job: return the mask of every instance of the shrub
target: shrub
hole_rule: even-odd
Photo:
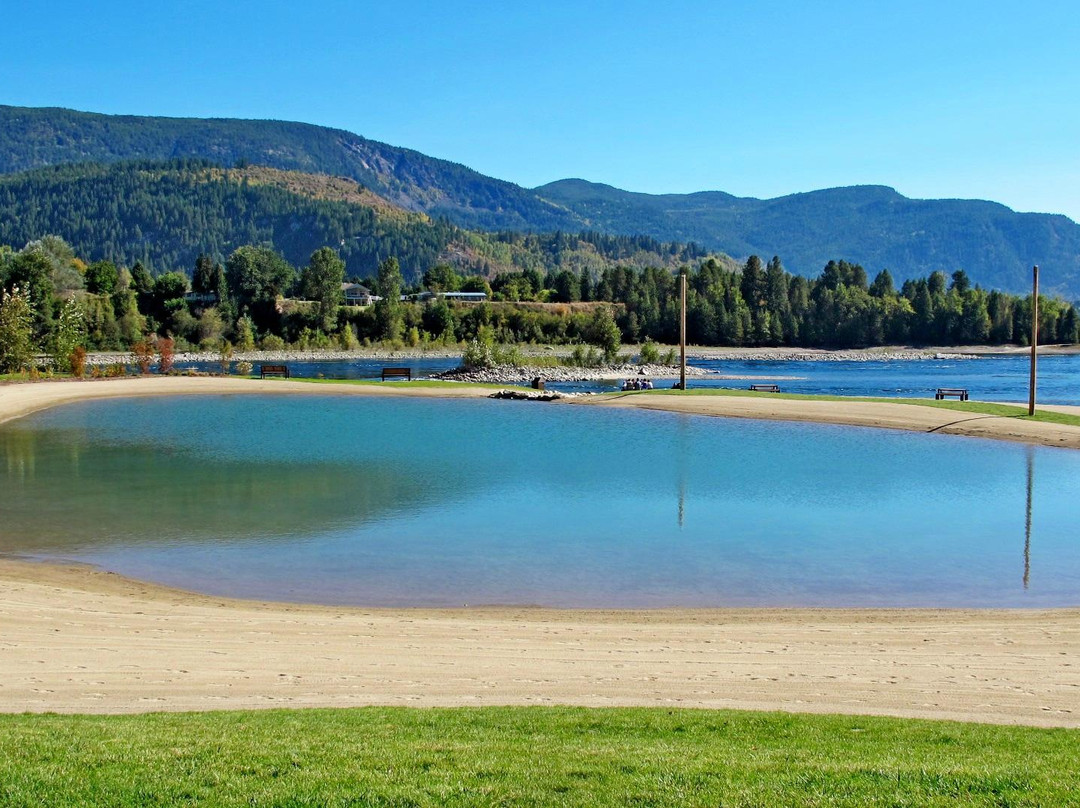
[[[255,332],[254,325],[250,317],[245,315],[237,321],[236,328],[236,332],[237,346],[240,351],[249,351],[255,349],[255,340],[254,336]]]
[[[222,375],[227,375],[230,369],[231,361],[233,354],[233,346],[228,340],[222,339],[219,346],[219,363]]]
[[[149,374],[151,365],[155,354],[154,348],[149,338],[146,337],[134,343],[132,347],[132,361],[139,368],[139,372],[143,375]]]
[[[174,356],[174,341],[170,338],[162,338],[157,341],[157,345],[160,358],[159,367],[159,373],[165,374],[169,373],[173,370]]]
[[[592,368],[599,367],[602,363],[603,357],[594,346],[575,345],[569,357],[565,360],[565,364],[574,367],[579,367]]]
[[[69,358],[69,362],[72,375],[77,379],[81,379],[85,376],[86,350],[82,345],[77,345],[73,350]]]
[[[483,342],[477,338],[470,341],[466,346],[463,352],[462,359],[462,365],[467,370],[485,369],[493,367],[496,365],[492,352],[492,346]]]
[[[655,342],[648,338],[640,345],[639,360],[639,364],[657,364],[660,358],[659,349]]]

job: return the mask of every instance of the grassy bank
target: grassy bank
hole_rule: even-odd
[[[973,414],[979,414],[1074,426],[1080,426],[1080,416],[1046,410],[1037,409],[1034,416],[1028,416],[1026,407],[989,402],[906,398],[869,397],[810,394],[753,392],[746,390],[719,388],[690,388],[685,391],[666,389],[657,389],[646,391],[631,391],[612,395],[728,396],[808,401],[865,402],[909,405],[951,410]],[[692,380],[688,380],[688,385],[692,384]]]
[[[799,805],[836,806],[899,805],[1080,805],[1080,731],[1041,729],[878,718],[649,709],[510,708],[423,709],[371,708],[352,710],[265,711],[121,716],[0,715],[0,804],[7,806],[96,806],[251,805],[304,806],[389,805]]]

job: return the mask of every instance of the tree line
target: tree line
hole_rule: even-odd
[[[396,257],[385,258],[363,283],[383,299],[368,307],[345,306],[342,291],[348,268],[337,250],[320,246],[299,269],[269,247],[248,245],[235,249],[224,262],[200,254],[189,272],[175,270],[155,275],[139,262],[125,268],[105,259],[86,263],[65,240],[49,235],[18,250],[0,246],[0,373],[26,366],[34,352],[48,352],[57,368],[69,366],[72,349],[127,350],[153,336],[172,339],[178,348],[346,348],[366,343],[454,345],[476,339],[509,343],[594,343],[608,353],[622,341],[672,343],[678,341],[678,274],[663,268],[606,267],[598,271],[557,268],[503,272],[490,279],[436,263],[415,284],[407,284]],[[688,339],[693,344],[723,346],[860,347],[886,345],[1026,344],[1031,330],[1031,299],[974,286],[963,270],[907,280],[898,288],[887,269],[870,280],[863,266],[831,260],[816,279],[789,274],[776,256],[765,264],[753,255],[739,268],[709,258],[686,270]],[[1080,341],[1080,319],[1075,306],[1056,298],[1039,298],[1039,341],[1071,344]],[[478,304],[451,303],[438,295],[423,302],[404,302],[403,294],[419,291],[483,291],[491,301]]]

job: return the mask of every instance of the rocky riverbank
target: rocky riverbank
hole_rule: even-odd
[[[1010,353],[1007,349],[981,346],[945,349],[934,348],[920,349],[901,347],[837,350],[789,348],[716,348],[693,346],[687,349],[688,357],[699,360],[728,361],[901,361],[940,359],[967,359],[995,353]],[[374,348],[352,350],[323,350],[237,351],[230,357],[231,361],[264,362],[278,363],[375,360],[396,361],[459,358],[462,350],[456,348],[387,350]],[[99,352],[88,355],[87,365],[133,364],[131,354],[124,352]],[[521,346],[522,353],[528,356],[562,357],[570,355],[571,346]],[[176,352],[173,363],[220,362],[220,353],[210,351]],[[601,377],[590,376],[585,378],[604,378],[627,374],[629,368],[636,373],[637,365],[623,365],[604,369]],[[626,356],[637,356],[637,351],[634,346],[624,346]],[[1052,352],[1048,346],[1043,352]]]
[[[622,364],[597,368],[568,367],[498,366],[492,368],[467,370],[455,369],[438,374],[433,378],[474,383],[515,384],[527,384],[538,377],[546,382],[567,382],[642,377],[654,379],[674,379],[679,377],[679,368],[674,366],[655,364],[643,365]],[[699,368],[687,366],[687,377],[720,376]]]

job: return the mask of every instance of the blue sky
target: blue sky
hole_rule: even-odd
[[[777,2],[389,3],[385,2],[227,3],[33,2],[6,0],[0,60],[0,104],[67,107],[109,113],[290,119],[332,126],[450,160],[528,186],[573,176],[649,193],[713,190],[762,197],[851,184],[889,184],[910,197],[992,198],[1018,210],[1064,213],[1080,221],[1080,6],[1074,2]]]

